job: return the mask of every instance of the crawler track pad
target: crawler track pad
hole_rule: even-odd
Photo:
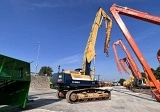
[[[82,102],[87,101],[103,100],[108,100],[106,99],[110,100],[111,98],[111,92],[110,92],[111,90],[99,88],[94,88],[94,89],[92,88],[88,88],[90,89],[86,89],[72,90],[68,91],[66,95],[66,98],[69,103],[74,103],[84,101]]]

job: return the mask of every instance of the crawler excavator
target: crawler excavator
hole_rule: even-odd
[[[128,72],[126,67],[125,64],[126,64],[131,71],[132,75],[133,73],[133,78],[129,78],[128,80],[130,80],[130,83],[126,84],[126,88],[129,89],[134,92],[149,94],[151,93],[150,90],[151,89],[155,88],[154,84],[152,83],[148,77],[147,75],[146,78],[142,78],[142,80],[137,80],[135,76],[134,75],[133,68],[131,63],[127,57],[119,60],[120,64],[125,72],[125,73],[129,74],[129,72]],[[159,83],[159,80],[156,81]]]
[[[57,94],[58,98],[66,98],[69,103],[74,103],[80,101],[98,100],[101,99],[111,99],[111,90],[109,89],[103,88],[99,88],[98,85],[99,85],[97,80],[96,82],[94,79],[95,74],[94,73],[94,67],[91,71],[91,62],[95,57],[95,46],[98,30],[102,23],[102,20],[105,20],[106,26],[106,35],[104,48],[104,52],[108,55],[108,51],[107,50],[109,46],[110,36],[112,25],[112,21],[102,8],[99,8],[99,9],[96,15],[89,37],[84,53],[83,61],[81,69],[75,69],[74,71],[70,70],[68,70],[60,72],[53,74],[54,81],[57,85],[58,83],[58,90]],[[92,70],[92,74],[91,72]]]
[[[137,19],[138,19],[155,24],[160,25],[160,16],[155,16],[145,12],[143,12],[126,7],[121,6],[114,4],[110,7],[111,15],[112,13],[113,17],[117,23],[123,34],[126,39],[131,47],[135,54],[142,66],[145,71],[146,76],[150,79],[150,81],[154,84],[155,88],[151,89],[151,91],[155,97],[155,98],[159,103],[160,101],[160,83],[158,83],[156,79],[147,62],[142,54],[139,49],[133,38],[130,33],[126,26],[122,20],[120,16],[120,14],[131,17]]]

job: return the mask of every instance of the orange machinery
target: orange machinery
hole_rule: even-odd
[[[160,48],[157,53],[157,58],[160,64]]]
[[[133,72],[129,63],[129,59],[126,57],[127,58],[120,59],[119,62],[121,66],[125,73],[129,74],[129,73],[127,69],[126,64],[127,64],[129,69],[131,70],[131,71],[133,75]]]
[[[129,74],[128,69],[127,71],[126,64],[131,71],[133,75],[134,74],[133,69],[131,63],[130,63],[128,58],[126,57],[127,58],[120,59],[119,62],[121,66],[125,73]],[[145,74],[147,79],[143,78],[143,80],[140,80],[136,83],[146,85],[146,88],[151,87],[153,87],[151,88],[155,87],[152,81],[151,82],[146,72]],[[160,84],[159,80],[156,81]],[[140,72],[140,71],[139,70],[139,72]],[[144,72],[145,72],[145,71],[144,70]],[[142,81],[143,81],[143,82],[142,83]]]
[[[139,11],[126,7],[119,6],[115,4],[113,4],[110,9],[111,12],[114,18],[124,35],[126,39],[130,45],[138,59],[141,64],[145,70],[145,72],[151,80],[153,84],[154,84],[156,88],[152,89],[151,91],[154,95],[157,101],[160,102],[160,85],[157,81],[148,64],[144,57],[140,51],[138,47],[130,33],[122,20],[120,16],[120,14],[134,18],[138,19],[155,24],[160,25],[160,17],[158,16],[156,16],[149,14],[148,13]]]
[[[123,61],[126,62],[126,63],[131,71],[133,76],[134,76],[134,87],[141,87],[139,88],[145,87],[146,89],[145,79],[143,78],[139,69],[132,56],[122,41],[123,40],[119,40],[113,43],[113,48],[114,52],[117,65],[119,72],[121,73],[120,65],[121,67],[122,65],[123,70],[127,73],[129,74],[129,71],[128,73],[126,66],[125,68],[125,63],[123,63],[121,59],[121,62],[118,58],[116,46],[117,46],[119,45],[123,50],[127,56],[127,58],[124,58]]]

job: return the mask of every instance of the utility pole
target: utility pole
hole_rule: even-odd
[[[99,79],[100,75],[94,75],[99,77],[98,78],[97,80],[99,81],[100,77]]]
[[[35,73],[37,73],[38,63],[39,54],[40,48],[40,42],[38,42],[38,47],[37,58],[35,68]]]
[[[99,76],[98,74],[98,82],[99,80],[100,74]]]
[[[58,67],[58,74],[60,71],[60,64]]]

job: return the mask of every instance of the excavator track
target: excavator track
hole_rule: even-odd
[[[151,89],[147,89],[139,88],[132,88],[131,90],[136,93],[141,93],[151,95]]]
[[[59,90],[57,90],[56,94],[57,98],[62,99],[64,99],[66,95],[67,91]]]
[[[71,90],[67,92],[66,97],[66,98],[69,104],[70,103],[85,102],[89,101],[102,100],[110,100],[111,98],[111,92],[109,90],[99,89],[87,88],[89,89],[87,89]]]
[[[153,89],[149,88],[141,88],[129,87],[129,86],[125,88],[129,90],[130,90],[136,93],[139,93],[151,95],[152,94],[151,91]]]

